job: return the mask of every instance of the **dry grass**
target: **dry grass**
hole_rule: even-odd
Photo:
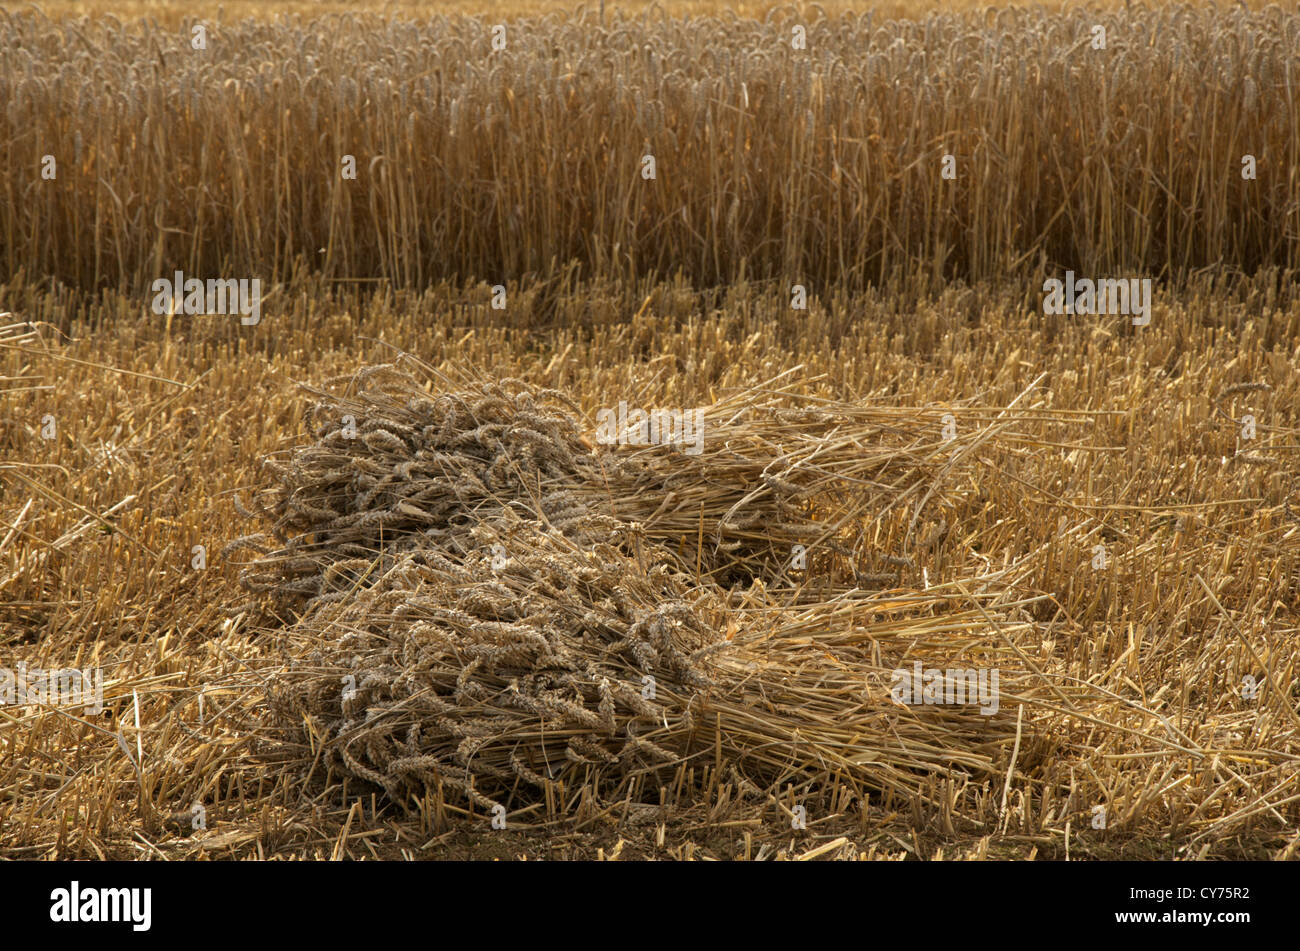
[[[34,666],[104,665],[113,718],[92,725],[34,710],[7,726],[0,768],[5,836],[13,855],[441,855],[454,845],[479,853],[589,855],[624,838],[630,855],[788,853],[792,806],[807,805],[813,834],[845,834],[862,854],[981,855],[1065,854],[1082,855],[1275,856],[1295,848],[1297,553],[1295,474],[1298,310],[1270,305],[1264,289],[1198,293],[1165,302],[1142,335],[1117,334],[1109,320],[1026,315],[1001,290],[958,289],[899,311],[893,299],[869,294],[838,315],[817,311],[792,326],[782,301],[743,287],[707,317],[709,297],[664,284],[636,320],[524,336],[501,327],[488,307],[456,308],[453,290],[331,303],[314,287],[287,298],[272,332],[246,335],[225,322],[140,319],[130,298],[91,306],[68,340],[43,325],[40,339],[6,346],[3,375],[53,389],[5,396],[3,593],[6,652]],[[430,609],[370,603],[407,584],[451,609],[479,593],[435,571],[322,606],[334,629],[238,608],[247,554],[219,552],[259,524],[237,516],[232,495],[275,484],[259,463],[309,439],[312,395],[294,380],[323,380],[394,356],[377,338],[402,346],[463,385],[467,364],[572,394],[585,420],[620,397],[651,406],[708,405],[797,366],[798,395],[918,413],[888,444],[903,448],[946,407],[961,419],[965,443],[1026,389],[1012,422],[976,448],[913,522],[917,494],[887,512],[888,492],[859,512],[841,552],[813,557],[807,578],[719,588],[691,610],[736,621],[741,650],[791,674],[763,716],[715,689],[711,720],[647,735],[684,761],[565,775],[549,796],[524,783],[485,787],[510,808],[514,831],[492,840],[484,813],[450,788],[387,795],[346,768],[321,684],[342,670],[383,669]],[[982,728],[966,709],[891,713],[885,671],[934,658],[971,667],[995,658],[1006,674],[1001,714]],[[542,526],[520,523],[507,584],[530,590],[547,577],[542,545],[567,545]],[[708,571],[680,570],[695,557],[643,536],[643,554],[674,570],[660,585],[709,585]],[[400,712],[384,723],[406,739],[411,685],[374,682],[373,704]],[[318,732],[295,736],[267,712],[269,699],[315,714]],[[189,835],[169,818],[199,799],[210,809],[210,830]],[[435,657],[412,668],[413,683],[445,684],[451,669]],[[1249,410],[1261,420],[1259,443],[1243,448],[1235,422]],[[589,286],[556,302],[562,313],[587,308],[603,289]],[[8,293],[35,317],[56,306],[38,292]],[[461,557],[481,567],[490,539],[463,537]],[[879,755],[853,768],[826,755],[849,746]],[[595,591],[641,582],[600,568]],[[190,569],[190,547],[203,542],[211,554],[206,572]],[[58,440],[39,439],[40,414],[61,420]],[[579,545],[555,570],[574,571],[593,548]],[[1249,703],[1239,693],[1247,673],[1267,686]],[[630,605],[656,603],[667,589],[635,590]],[[1107,805],[1109,828],[1090,829],[1090,807]],[[1098,540],[1111,554],[1106,571],[1089,567]],[[528,729],[529,716],[515,708],[508,738]],[[501,744],[484,763],[513,770]],[[680,696],[670,670],[661,697]],[[889,716],[907,749],[890,745]],[[138,734],[144,768],[132,767]]]

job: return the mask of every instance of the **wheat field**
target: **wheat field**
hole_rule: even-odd
[[[521,4],[488,16],[463,3],[440,16],[287,3],[198,22],[179,5],[55,3],[0,18],[0,670],[102,670],[103,712],[52,702],[0,703],[0,856],[18,858],[1293,859],[1300,848],[1300,484],[1300,300],[1296,295],[1300,130],[1293,72],[1300,17],[1275,5],[900,9],[827,5]],[[1000,672],[996,710],[898,702],[889,678],[916,665]],[[603,440],[601,414],[621,405],[701,409],[701,452]],[[1048,310],[1044,282],[1067,274],[1152,281],[1149,317]],[[261,282],[258,320],[157,303],[156,283],[175,274]]]

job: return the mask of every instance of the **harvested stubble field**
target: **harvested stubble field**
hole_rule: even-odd
[[[0,299],[0,643],[0,669],[101,668],[105,711],[47,704],[0,706],[0,851],[10,857],[1292,858],[1299,848],[1300,301],[1295,294],[1299,139],[1292,70],[1300,17],[1281,10],[975,11],[909,20],[777,8],[751,19],[631,12],[611,8],[509,19],[506,50],[491,51],[491,19],[214,22],[199,52],[186,25],[0,14]],[[1151,320],[1043,313],[1041,286],[1064,272],[1155,279]],[[262,320],[152,312],[151,282],[174,272],[263,280]],[[701,409],[701,447],[607,445],[600,410],[620,405]],[[914,666],[1000,672],[996,706],[899,703],[891,673]],[[807,25],[808,50],[791,50],[792,25]],[[808,288],[807,310],[791,309],[794,283]]]

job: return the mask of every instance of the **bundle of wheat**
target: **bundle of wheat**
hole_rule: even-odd
[[[437,545],[413,545],[370,563],[372,574],[333,572],[315,610],[290,630],[289,656],[300,658],[277,678],[273,708],[300,742],[322,737],[326,764],[377,785],[400,803],[441,785],[484,807],[563,797],[563,790],[594,787],[617,799],[642,786],[655,791],[679,764],[696,761],[751,791],[834,779],[860,794],[883,788],[918,796],[925,773],[992,770],[996,747],[1011,741],[1011,722],[958,707],[905,711],[890,703],[886,668],[870,661],[873,645],[899,657],[932,634],[931,657],[970,649],[985,632],[978,613],[938,619],[923,615],[934,599],[859,601],[861,619],[893,608],[897,619],[868,626],[843,614],[844,604],[825,604],[800,616],[763,606],[729,611],[719,590],[679,573],[666,549],[643,539],[636,558],[634,530],[605,527],[603,520],[567,536],[539,521],[506,514]],[[824,624],[810,634],[808,623],[820,614]]]
[[[632,452],[592,445],[562,396],[513,381],[471,383],[437,396],[392,366],[364,371],[346,396],[319,395],[318,441],[273,466],[278,485],[256,497],[281,546],[269,551],[261,535],[238,540],[264,551],[244,575],[246,587],[296,604],[301,616],[286,631],[293,663],[276,679],[273,708],[300,742],[320,740],[330,766],[384,788],[399,803],[439,785],[483,806],[555,797],[576,784],[625,795],[664,769],[695,761],[751,790],[831,779],[858,792],[883,788],[921,795],[926,772],[992,769],[991,745],[1010,742],[1009,723],[962,707],[909,709],[890,703],[884,655],[915,656],[932,632],[943,631],[935,652],[994,655],[983,642],[987,611],[935,618],[936,595],[887,597],[860,591],[812,605],[774,596],[758,579],[739,606],[717,582],[693,569],[678,543],[711,534],[713,570],[756,569],[760,541],[827,533],[807,517],[826,493],[858,492],[862,506],[928,485],[981,438],[942,451],[922,420],[847,405],[792,412],[778,391],[751,391],[705,409],[711,438],[698,456],[663,447]]]
[[[943,479],[960,475],[975,449],[994,434],[999,423],[942,434],[943,411],[801,400],[789,384],[756,386],[697,410],[701,449],[693,454],[672,443],[639,447],[600,445],[567,396],[514,381],[461,381],[437,395],[393,365],[363,369],[352,382],[359,388],[339,396],[315,389],[317,443],[294,452],[286,462],[266,461],[277,483],[255,497],[257,514],[269,520],[281,547],[269,552],[264,535],[246,536],[232,545],[259,548],[265,554],[243,577],[247,588],[291,597],[328,595],[323,572],[356,567],[401,540],[418,535],[420,545],[443,545],[452,536],[507,510],[533,512],[561,532],[602,518],[606,526],[634,524],[675,553],[682,566],[724,579],[765,577],[796,543],[825,542],[829,548],[844,530],[910,501],[918,512]],[[836,514],[830,522],[813,518],[817,502]]]

